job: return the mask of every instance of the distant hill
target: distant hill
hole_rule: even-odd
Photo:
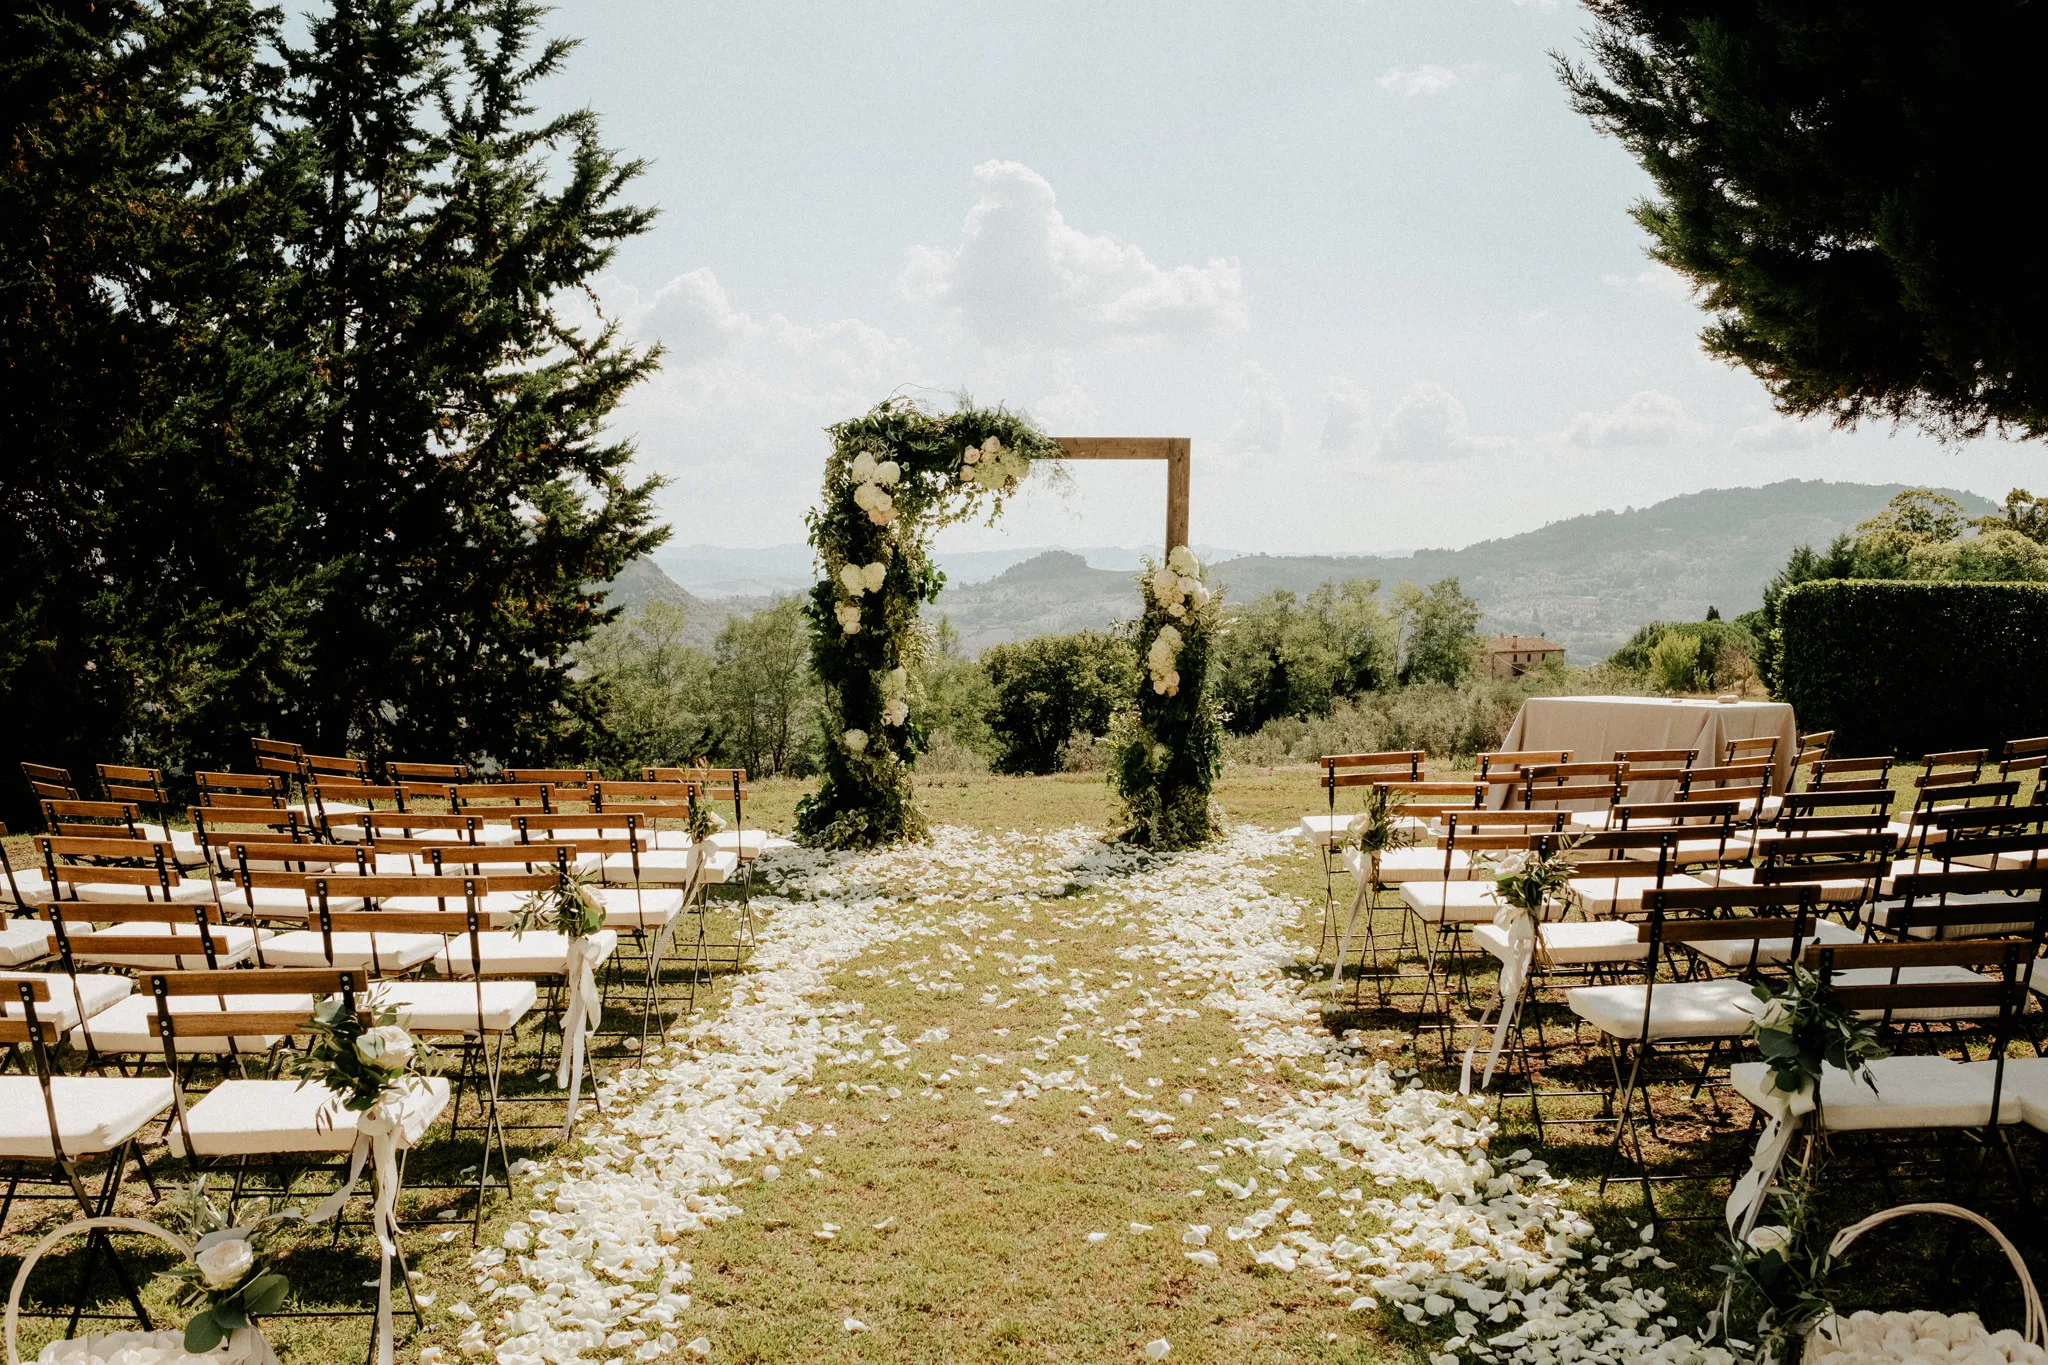
[[[680,586],[654,561],[644,556],[630,561],[609,585],[606,605],[621,606],[628,618],[650,601],[670,602],[684,609],[684,643],[709,650],[722,626],[734,615],[745,616],[769,602],[769,597],[732,597],[709,603]]]
[[[1711,604],[1729,617],[1760,605],[1762,589],[1797,544],[1821,545],[1876,513],[1904,486],[1785,480],[1762,488],[1707,490],[1636,509],[1599,512],[1456,550],[1424,550],[1410,556],[1243,556],[1214,562],[1211,571],[1230,601],[1246,601],[1282,587],[1302,594],[1331,579],[1378,578],[1384,587],[1456,577],[1486,612],[1483,630],[1545,635],[1565,646],[1570,663],[1591,664],[1614,650],[1641,624],[1652,619],[1699,619]],[[1039,555],[983,583],[949,587],[927,614],[949,618],[969,651],[1025,636],[1106,626],[1136,615],[1136,591],[1129,571],[1091,568],[1078,554],[1055,551]],[[1949,490],[1974,516],[1991,513],[1994,505],[1976,495]]]
[[[661,549],[655,560],[674,582],[703,598],[715,600],[735,596],[765,596],[808,591],[815,578],[812,551],[808,545],[792,544],[750,549],[695,544]],[[1010,568],[1056,548],[1081,556],[1094,568],[1134,572],[1145,556],[1158,556],[1159,547],[1058,547],[1038,546],[979,551],[939,551],[932,557],[952,585],[982,584]],[[1234,556],[1237,551],[1198,545],[1195,550],[1206,560]]]

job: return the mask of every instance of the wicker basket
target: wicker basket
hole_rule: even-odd
[[[1922,1203],[1898,1206],[1878,1212],[1840,1231],[1829,1245],[1829,1259],[1839,1258],[1860,1235],[1881,1224],[1910,1214],[1933,1214],[1956,1218],[1971,1223],[1986,1232],[2003,1250],[2019,1281],[2023,1297],[2024,1322],[2020,1335],[2021,1349],[2017,1356],[2008,1353],[2007,1358],[2048,1359],[2048,1322],[2038,1290],[2017,1248],[1993,1223],[1969,1209],[1946,1203]],[[1841,1335],[1845,1324],[1838,1318],[1824,1318],[1809,1336],[1804,1358],[1809,1361],[1840,1361],[1843,1365],[1869,1358]],[[1960,1314],[1919,1313],[1908,1315],[1885,1315],[1877,1321],[1920,1334],[1936,1322],[1955,1326],[1943,1334],[1951,1341],[1957,1330],[1968,1331],[1971,1326],[1985,1337],[1985,1345],[1996,1351],[2002,1346],[1973,1315]]]

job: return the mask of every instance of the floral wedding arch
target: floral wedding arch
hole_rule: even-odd
[[[1035,462],[1054,459],[1165,459],[1168,464],[1168,553],[1166,563],[1147,566],[1137,646],[1143,665],[1133,702],[1116,721],[1111,779],[1125,803],[1125,838],[1157,847],[1184,847],[1203,841],[1217,828],[1208,797],[1220,760],[1220,727],[1206,688],[1208,644],[1217,620],[1217,603],[1186,543],[1189,443],[1184,439],[1051,438],[1002,407],[935,413],[899,396],[832,428],[821,505],[809,515],[810,540],[823,571],[808,604],[814,669],[826,689],[821,787],[798,806],[798,833],[813,846],[861,849],[921,838],[928,826],[915,804],[912,769],[928,741],[912,681],[930,638],[919,608],[937,598],[943,579],[930,560],[930,539],[941,527],[985,514],[992,522]]]

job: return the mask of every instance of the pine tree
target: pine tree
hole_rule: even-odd
[[[2046,130],[2036,66],[2048,34],[2048,10],[2026,3],[1890,6],[1769,0],[1743,5],[1592,0],[1596,71],[1558,60],[1576,109],[1629,148],[1655,181],[1659,196],[1634,210],[1652,240],[1650,254],[1694,283],[1715,320],[1702,335],[1707,351],[1754,372],[1785,414],[1829,416],[1844,425],[1869,416],[1916,423],[1944,437],[1973,436],[1995,427],[2027,438],[2048,434],[2048,351],[2038,322],[2048,304],[2048,267],[2026,197],[2026,149],[2039,145]]]
[[[628,483],[630,447],[602,430],[624,392],[656,364],[656,352],[624,346],[614,324],[578,330],[556,301],[587,286],[622,241],[646,229],[653,215],[620,198],[641,167],[603,147],[590,111],[537,119],[530,91],[561,64],[571,44],[535,39],[541,9],[523,0],[336,0],[289,60],[314,162],[298,307],[324,380],[301,497],[312,514],[302,532],[326,583],[309,630],[311,683],[279,724],[324,749],[536,760],[582,744],[596,708],[588,687],[571,676],[569,653],[612,614],[594,587],[667,535],[650,527],[654,480]]]

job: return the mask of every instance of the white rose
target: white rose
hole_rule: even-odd
[[[899,482],[901,475],[900,465],[891,459],[876,464],[874,472],[874,481],[882,485],[893,486]]]
[[[218,1290],[229,1288],[238,1283],[254,1266],[254,1251],[248,1241],[238,1238],[229,1238],[215,1243],[196,1255],[194,1261],[207,1288]]]
[[[977,463],[981,457],[981,453],[978,447],[968,444],[964,449],[962,459],[964,465],[971,466]]]
[[[1782,999],[1774,997],[1760,1005],[1756,1012],[1756,1024],[1759,1031],[1785,1032],[1791,1018],[1791,1012]]]
[[[402,1071],[414,1054],[414,1040],[405,1029],[396,1025],[386,1025],[370,1029],[357,1038],[354,1046],[358,1057],[366,1064],[387,1071]]]
[[[886,575],[886,564],[876,560],[858,571],[866,591],[879,591],[884,583]]]
[[[1783,1258],[1789,1259],[1794,1243],[1794,1234],[1790,1228],[1782,1225],[1766,1225],[1753,1228],[1747,1239],[1748,1245],[1760,1255],[1775,1251]]]
[[[864,730],[855,728],[846,730],[842,737],[844,743],[849,752],[857,755],[863,753],[869,738]]]
[[[844,632],[849,635],[858,633],[861,627],[859,606],[854,604],[842,604],[835,608],[835,614]]]
[[[883,720],[886,725],[901,726],[907,719],[909,711],[907,702],[901,699],[895,699],[886,703],[883,712]]]
[[[998,437],[991,435],[984,440],[981,448],[985,455],[998,456],[1003,454],[1004,450]]]
[[[1155,679],[1153,685],[1155,693],[1161,695],[1165,695],[1167,691],[1167,683],[1162,679]]]
[[[875,485],[868,482],[861,482],[856,485],[852,495],[852,499],[856,505],[864,510],[871,508],[874,504],[874,500],[881,490]]]
[[[851,475],[856,482],[867,483],[874,479],[877,467],[872,455],[866,452],[860,452],[851,463],[850,470]]]
[[[848,563],[841,568],[838,576],[841,583],[849,593],[857,597],[867,591],[864,573],[860,566]]]
[[[881,506],[869,508],[868,513],[869,519],[878,526],[886,527],[892,523],[896,516],[895,510],[885,502]]]
[[[1196,606],[1204,606],[1210,601],[1212,595],[1209,589],[1197,582],[1189,592]]]
[[[1176,600],[1166,604],[1165,609],[1167,614],[1177,619],[1185,618],[1186,610],[1184,605]]]
[[[1177,670],[1169,673],[1166,680],[1168,686],[1169,692],[1177,691],[1181,678]]]

